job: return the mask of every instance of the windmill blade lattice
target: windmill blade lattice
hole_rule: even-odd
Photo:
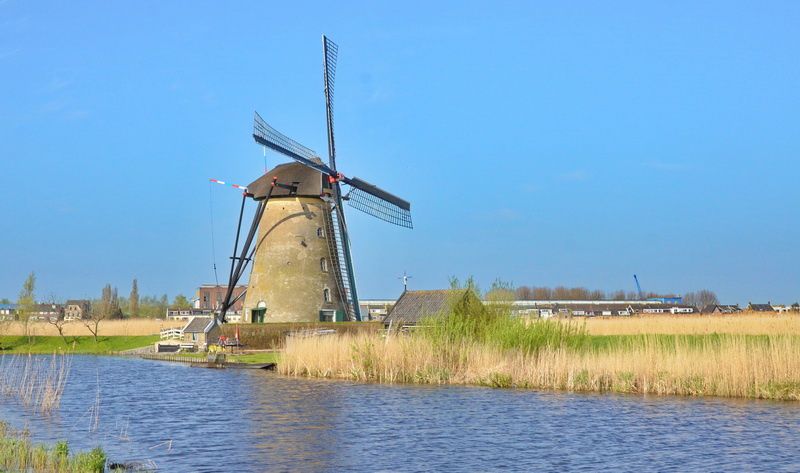
[[[353,187],[347,196],[352,207],[380,219],[405,228],[413,228],[410,212],[411,208],[410,203],[370,183],[356,177],[351,178],[343,177],[343,182]]]
[[[334,105],[335,75],[338,56],[338,46],[323,34],[323,67],[326,104],[326,108],[329,148],[329,165],[336,171],[336,164],[335,160],[336,156],[334,133],[334,119],[333,115]]]
[[[410,211],[401,208],[382,199],[378,198],[359,189],[353,188],[348,195],[350,206],[367,214],[395,225],[407,228],[412,229],[413,227]]]
[[[335,175],[334,171],[323,163],[314,151],[304,146],[292,139],[284,135],[265,122],[259,114],[255,111],[253,136],[256,142],[298,161],[327,175]]]

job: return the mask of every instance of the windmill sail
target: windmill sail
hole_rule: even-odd
[[[329,241],[330,260],[333,265],[340,298],[349,320],[361,320],[348,232],[343,205],[344,200],[348,201],[352,207],[380,219],[405,228],[412,228],[409,202],[358,178],[349,178],[338,172],[336,164],[336,151],[334,131],[334,95],[335,75],[338,57],[338,46],[323,34],[323,71],[328,147],[328,160],[327,164],[312,150],[287,137],[265,122],[259,114],[255,113],[253,136],[256,142],[321,173],[329,178],[331,199],[323,198],[329,206],[324,213],[326,231]],[[342,196],[341,184],[352,186],[347,196]],[[259,194],[255,188],[254,193]]]
[[[326,105],[326,114],[328,135],[329,157],[329,164],[332,169],[336,171],[336,155],[334,133],[334,120],[333,116],[334,104],[335,75],[338,56],[338,46],[323,34],[323,61],[324,83],[324,89]]]
[[[336,249],[338,265],[337,276],[342,282],[343,291],[342,295],[350,320],[361,320],[351,254],[350,245],[342,202],[341,187],[337,179],[332,185],[336,204],[331,214],[334,231],[333,245]],[[333,104],[335,73],[338,56],[338,46],[323,34],[323,61],[324,91],[326,106],[326,116],[329,158],[329,165],[334,177],[339,176],[336,166],[336,153],[334,131]]]
[[[350,206],[375,217],[398,226],[409,228],[413,228],[413,225],[410,212],[410,203],[381,189],[376,186],[357,178],[345,178],[346,183],[353,187],[346,197]]]
[[[326,228],[326,235],[331,243],[328,245],[329,251],[329,257],[332,264],[340,300],[347,313],[348,320],[357,320],[358,318],[352,298],[352,284],[348,276],[350,272],[347,267],[349,260],[345,257],[343,245],[336,243],[342,241],[343,235],[339,230],[340,214],[337,206],[332,206],[328,212],[323,212]]]
[[[300,144],[281,133],[265,122],[259,114],[255,111],[253,136],[256,142],[304,164],[321,172],[324,174],[332,176],[336,175],[335,171],[323,163],[314,151]]]

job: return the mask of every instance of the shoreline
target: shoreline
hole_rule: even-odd
[[[432,346],[426,339],[403,336],[386,339],[363,337],[329,337],[325,340],[297,340],[288,344],[278,368],[279,373],[292,377],[336,379],[391,384],[461,385],[577,393],[584,392],[666,396],[764,399],[794,402],[800,401],[800,361],[795,360],[800,344],[800,336],[771,336],[754,343],[740,336],[718,336],[717,342],[687,343],[677,338],[665,344],[657,338],[644,336],[641,344],[585,351],[577,351],[562,347],[544,349],[535,355],[513,350],[504,350],[473,343],[464,343],[444,348]]]

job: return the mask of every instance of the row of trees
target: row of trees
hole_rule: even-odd
[[[640,298],[637,292],[620,290],[607,292],[599,289],[591,290],[584,287],[572,287],[558,286],[554,288],[539,286],[519,286],[514,289],[515,293],[515,297],[519,300],[637,300]],[[675,297],[674,294],[661,295],[653,292],[642,293],[644,298],[657,297]]]
[[[639,294],[635,292],[619,290],[610,292],[599,290],[592,290],[582,287],[569,287],[559,286],[554,288],[538,286],[515,286],[511,283],[496,279],[483,296],[489,300],[590,300],[597,301],[606,300],[610,301],[621,300],[640,300]],[[694,292],[690,292],[683,295],[683,303],[701,308],[711,304],[719,304],[718,298],[713,290],[703,289]],[[480,295],[481,292],[472,276],[462,283],[457,277],[451,277],[450,284],[452,288],[470,288]],[[659,294],[651,292],[642,293],[643,298],[662,297],[677,297],[673,294]]]
[[[102,288],[100,298],[90,301],[91,305],[87,313],[82,314],[82,322],[92,334],[97,342],[100,325],[104,320],[122,319],[126,317],[126,312],[128,317],[163,317],[169,305],[167,296],[155,297],[151,296],[139,297],[138,290],[138,281],[134,278],[129,298],[119,297],[117,288],[107,284]],[[36,276],[32,271],[25,280],[18,296],[16,307],[16,317],[23,325],[24,334],[28,339],[28,343],[32,343],[33,339],[30,329],[31,317],[38,311],[36,299]],[[47,318],[47,322],[55,327],[66,345],[67,341],[63,331],[67,321],[63,318]],[[184,295],[177,295],[173,302],[173,306],[183,308],[190,307],[190,302]],[[53,296],[45,303],[54,305],[59,304]],[[0,303],[5,304],[12,303],[6,298],[2,298]]]
[[[689,292],[683,295],[683,303],[697,307],[701,309],[709,305],[715,304],[719,304],[719,301],[715,292],[707,289],[703,289],[695,292]]]
[[[182,294],[176,295],[171,304],[167,295],[155,296],[139,296],[138,279],[133,279],[130,292],[128,297],[119,296],[117,288],[107,284],[103,287],[99,298],[91,300],[92,312],[96,313],[104,319],[117,319],[133,317],[155,318],[164,316],[168,308],[191,308],[191,301]],[[35,294],[36,276],[32,271],[27,277],[16,301],[18,318],[22,320],[37,310],[37,298]],[[40,303],[55,304],[60,304],[64,301],[57,300],[53,295],[48,298],[39,300]],[[13,302],[7,298],[1,298],[0,304],[10,304]]]

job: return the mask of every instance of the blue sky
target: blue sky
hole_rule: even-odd
[[[4,229],[0,233],[0,297],[15,298],[28,271],[37,272],[40,296],[72,297],[95,296],[108,281],[127,294],[132,277],[138,277],[141,294],[190,294],[199,283],[213,282],[208,177],[246,184],[263,172],[263,153],[250,136],[254,109],[277,128],[321,153],[326,150],[321,75],[321,32],[329,35],[341,46],[335,94],[339,169],[375,183],[413,202],[414,231],[397,228],[352,210],[348,215],[361,297],[396,297],[402,288],[397,276],[408,270],[414,289],[446,286],[448,275],[474,275],[484,287],[497,277],[519,284],[634,290],[633,273],[638,274],[645,290],[680,293],[706,287],[715,290],[724,302],[800,300],[800,165],[797,158],[800,147],[800,4],[796,2],[490,2],[417,3],[181,2],[27,2],[7,0],[0,2],[0,206]],[[231,248],[240,195],[230,188],[212,188],[218,267],[224,267]],[[285,161],[269,153],[268,165]]]

